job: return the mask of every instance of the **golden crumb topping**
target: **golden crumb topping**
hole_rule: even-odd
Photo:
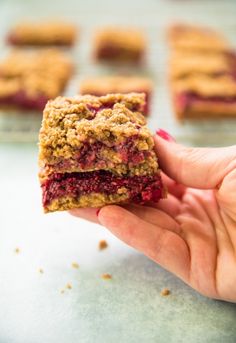
[[[47,49],[49,50],[33,51],[27,51],[15,50],[4,60],[0,62],[0,96],[10,95],[22,90],[29,96],[33,96],[37,94],[44,94],[49,98],[58,96],[64,87],[72,72],[72,61],[61,52],[55,49]]]
[[[39,23],[31,22],[26,22],[20,23],[15,26],[10,33],[10,37],[12,37],[15,43],[24,44],[56,44],[59,42],[66,44],[72,44],[76,37],[76,28],[73,24],[57,21],[53,21],[49,22],[37,22]]]
[[[98,45],[103,44],[104,41],[107,44],[112,44],[124,47],[129,49],[130,50],[140,50],[142,51],[146,46],[146,41],[144,33],[140,30],[132,28],[126,27],[128,28],[112,27],[107,27],[97,30],[95,37],[95,45]]]
[[[152,88],[152,83],[150,79],[145,77],[120,76],[106,76],[104,77],[96,77],[84,79],[81,83],[80,90],[81,94],[101,94],[118,93],[143,92],[151,92]]]
[[[236,96],[236,83],[234,79],[229,76],[220,76],[216,78],[211,77],[206,75],[192,75],[184,79],[175,80],[172,85],[173,85],[173,90],[178,93],[187,92],[193,92],[206,97],[211,96],[228,97],[232,97]]]
[[[99,141],[108,146],[118,144],[131,136],[137,135],[143,139],[152,147],[153,143],[150,133],[146,125],[145,119],[139,112],[142,107],[145,103],[145,95],[140,93],[131,93],[127,94],[111,94],[99,97],[89,95],[70,97],[59,97],[54,100],[48,102],[45,108],[43,116],[42,127],[40,131],[40,160],[44,161],[54,157],[70,158],[76,149],[80,148],[85,142],[93,143]]]
[[[213,50],[220,51],[228,49],[228,44],[226,40],[222,35],[215,31],[211,29],[204,27],[197,26],[185,24],[176,24],[169,27],[168,31],[168,35],[169,41],[172,47],[179,49],[196,49],[208,51]]]
[[[170,74],[172,78],[184,77],[190,74],[197,73],[213,74],[219,73],[230,72],[232,68],[230,64],[229,59],[225,54],[221,53],[212,53],[206,54],[202,52],[187,52],[178,50],[173,52],[170,57]]]

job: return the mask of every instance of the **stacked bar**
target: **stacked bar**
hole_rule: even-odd
[[[39,23],[31,22],[23,22],[16,25],[9,33],[7,39],[8,43],[12,45],[21,46],[71,46],[74,44],[76,37],[76,29],[74,25],[68,23],[57,21],[52,21],[48,22],[37,22]]]
[[[209,28],[185,24],[183,23],[179,23],[173,25],[169,27],[168,32],[168,37],[169,43],[172,49],[176,49],[194,51],[210,52],[215,51],[215,52],[224,51],[228,49],[228,43],[226,39],[222,35],[215,31]]]
[[[134,203],[156,202],[164,196],[164,192],[154,147],[153,139],[145,123],[145,119],[141,114],[145,105],[144,94],[131,93],[129,94],[112,94],[99,97],[87,95],[68,98],[60,97],[48,102],[44,110],[42,126],[40,133],[39,142],[40,149],[39,158],[40,171],[39,175],[43,194],[43,205],[45,212],[61,210],[66,210],[77,207],[99,207],[107,204],[136,202]]]
[[[33,110],[37,110],[42,111],[48,100],[61,94],[71,75],[73,67],[71,61],[62,52],[51,49],[51,50],[29,51],[14,51],[1,62],[0,63],[0,107],[6,109]]]
[[[124,94],[133,92],[138,93],[144,93],[146,97],[146,104],[143,114],[146,115],[149,113],[150,107],[150,100],[152,92],[153,87],[152,83],[150,79],[144,77],[126,76],[105,76],[101,77],[96,77],[84,79],[81,83],[80,88],[80,94],[89,94],[93,95],[98,96],[115,93],[119,93]]]
[[[170,57],[170,79],[173,103],[176,116],[179,120],[197,118],[236,117],[236,54],[229,46],[224,38],[216,32],[206,28],[183,25],[175,25],[169,29],[169,42],[172,49]]]
[[[146,40],[144,35],[142,31],[136,29],[130,28],[106,27],[97,31],[94,38],[94,58],[98,61],[103,61],[111,63],[133,63],[138,64],[142,62],[146,49]]]

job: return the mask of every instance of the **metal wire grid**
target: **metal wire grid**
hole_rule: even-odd
[[[148,120],[148,124],[153,133],[156,128],[161,127],[172,133],[178,140],[190,145],[227,145],[236,143],[236,120],[200,121],[188,122],[181,126],[175,121],[171,105],[167,79],[168,57],[168,49],[165,38],[165,27],[173,20],[185,20],[215,27],[225,33],[232,43],[236,42],[235,36],[236,30],[235,16],[236,12],[236,1],[177,1],[153,0],[145,1],[151,6],[146,6],[140,1],[135,1],[135,16],[122,16],[120,10],[122,1],[132,7],[132,1],[120,0],[118,8],[115,2],[110,5],[108,14],[107,7],[107,2],[104,0],[100,2],[100,13],[94,12],[94,1],[90,0],[85,3],[70,0],[71,7],[66,1],[57,2],[58,15],[77,24],[81,27],[81,33],[77,45],[69,52],[76,65],[76,71],[67,88],[65,94],[70,95],[77,94],[79,87],[79,82],[85,77],[93,75],[105,75],[121,73],[144,75],[151,77],[154,82],[154,91],[152,101],[151,114]],[[92,36],[97,27],[109,24],[139,26],[145,30],[149,42],[145,66],[141,68],[118,69],[95,63],[91,58]],[[0,119],[0,141],[21,142],[35,142],[38,138],[38,132],[41,121],[41,114],[31,113],[26,114],[1,112]],[[47,17],[55,17],[53,1],[49,4],[41,6],[34,1],[28,2],[18,1],[12,1],[0,4],[0,18],[2,37],[0,44],[1,51],[0,55],[6,54],[8,49],[4,43],[4,37],[10,26],[14,23],[28,17],[45,17],[45,8],[47,8]],[[215,11],[210,13],[213,3]]]

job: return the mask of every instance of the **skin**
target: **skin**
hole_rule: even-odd
[[[236,146],[224,148],[187,148],[157,136],[154,138],[161,168],[163,180],[168,189],[168,197],[157,204],[151,204],[144,206],[133,205],[121,206],[111,205],[103,207],[98,213],[97,209],[75,209],[69,212],[73,215],[98,223],[104,226],[124,242],[140,251],[160,265],[174,274],[196,290],[207,297],[229,301],[236,302]]]

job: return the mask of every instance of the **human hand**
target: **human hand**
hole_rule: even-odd
[[[99,210],[90,208],[86,209],[75,209],[70,211],[71,214],[103,225],[124,242],[140,251],[163,267],[176,275],[192,287],[204,295],[213,298],[236,302],[236,146],[224,148],[187,148],[170,141],[164,140],[169,137],[163,131],[159,132],[165,139],[155,136],[154,138],[164,181],[168,188],[168,198],[157,203],[144,206],[134,205],[119,206],[113,205],[106,206]]]

